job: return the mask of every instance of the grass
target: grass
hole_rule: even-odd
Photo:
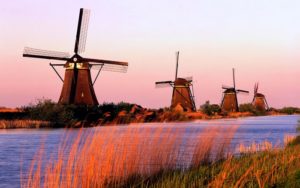
[[[50,123],[46,121],[34,120],[0,120],[0,129],[7,129],[24,128],[41,128],[52,127]]]
[[[33,161],[29,171],[23,174],[22,182],[22,187],[104,187],[111,186],[115,187],[130,186],[134,184],[140,184],[149,179],[155,174],[163,174],[168,171],[189,169],[194,166],[198,166],[225,159],[229,151],[230,142],[237,128],[212,128],[204,130],[200,136],[196,138],[186,139],[185,130],[181,129],[175,132],[172,128],[166,128],[144,129],[132,127],[122,130],[112,127],[99,131],[91,132],[87,135],[82,133],[72,142],[71,146],[68,145],[69,139],[58,149],[58,155],[47,162],[48,163],[42,164],[44,157],[42,148]],[[216,141],[218,140],[225,140],[221,143]]]
[[[292,148],[290,147],[283,150],[270,151],[248,155],[237,158],[231,157],[224,161],[219,163],[215,163],[211,165],[201,166],[195,168],[187,171],[171,171],[159,177],[153,182],[144,182],[142,186],[150,185],[147,187],[281,187],[285,186],[292,187],[297,187],[297,183],[300,183],[299,173],[300,161],[299,157],[300,146],[296,146]]]
[[[237,127],[225,128],[211,127],[203,130],[202,134],[195,137],[185,138],[184,129],[174,132],[172,128],[137,129],[133,126],[122,130],[112,127],[87,134],[81,133],[69,147],[67,140],[58,150],[58,155],[42,165],[43,149],[40,150],[27,173],[23,174],[23,179],[22,187],[298,187],[300,183],[300,143],[295,141],[300,137],[285,136],[285,148],[280,149],[267,142],[259,144],[253,144],[249,147],[240,148],[240,156],[231,155],[232,150],[230,144]]]

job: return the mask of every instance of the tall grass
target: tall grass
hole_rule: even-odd
[[[212,128],[203,130],[197,137],[186,138],[185,129],[178,129],[175,131],[171,128],[154,128],[156,129],[128,127],[124,129],[110,127],[105,129],[101,129],[85,134],[81,133],[73,142],[69,147],[69,140],[65,141],[58,150],[58,156],[55,157],[43,164],[43,152],[40,152],[33,162],[28,173],[23,173],[22,187],[105,187],[109,186],[118,187],[126,186],[133,182],[139,184],[148,179],[155,174],[175,170],[185,170],[199,166],[209,164],[227,157],[230,153],[230,142],[237,128]]]
[[[191,131],[187,135],[185,129],[160,128],[143,128],[131,126],[132,127],[109,127],[95,131],[82,131],[76,139],[65,139],[58,150],[58,155],[45,162],[45,153],[42,148],[36,155],[29,171],[22,174],[22,187],[149,187],[280,187],[284,186],[291,187],[297,187],[300,183],[300,145],[290,145],[295,137],[287,135],[285,139],[285,149],[280,149],[268,142],[264,142],[260,144],[253,144],[239,151],[245,154],[233,158],[232,152],[234,151],[230,144],[236,131],[237,127],[224,128],[216,127],[210,127],[190,137]]]
[[[46,121],[34,120],[0,120],[0,129],[7,129],[24,128],[39,128],[52,127],[50,123]]]

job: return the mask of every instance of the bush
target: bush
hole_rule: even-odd
[[[242,112],[249,112],[254,114],[252,115],[256,115],[258,116],[262,115],[266,115],[266,111],[265,110],[261,110],[257,109],[250,103],[246,103],[244,104],[240,104],[239,107],[239,111]]]
[[[135,105],[133,104],[122,102],[121,102],[117,104],[111,103],[103,103],[103,104],[98,106],[99,114],[105,121],[111,121],[115,119],[119,113],[120,112],[124,110],[128,113],[132,108]],[[104,115],[108,113],[109,113],[109,116],[106,116]]]
[[[221,112],[221,109],[219,105],[215,104],[211,104],[209,103],[211,102],[207,101],[202,105],[200,107],[201,111],[206,114],[210,116],[216,114],[217,114]]]
[[[239,111],[242,112],[254,112],[255,110],[254,106],[250,103],[246,103],[244,104],[240,104],[239,107]]]
[[[48,121],[55,125],[57,127],[68,125],[68,126],[73,123],[77,121],[81,121],[86,119],[87,115],[93,113],[98,113],[98,107],[95,107],[83,105],[68,105],[58,104],[49,99],[38,99],[37,102],[28,106],[22,107],[22,109],[26,115],[27,119],[37,120]]]
[[[40,99],[35,103],[21,108],[25,113],[26,118],[36,120],[48,121],[59,127],[67,125],[69,126],[78,121],[93,122],[97,121],[99,118],[103,118],[106,122],[114,120],[120,112],[124,110],[128,113],[134,105],[129,103],[121,102],[117,104],[111,103],[105,103],[101,105],[97,106],[77,105],[68,105],[58,104],[49,99]],[[109,113],[109,116],[106,115]]]
[[[300,113],[300,109],[295,107],[285,107],[281,109],[279,109],[280,114],[281,113],[283,113],[291,115],[292,114],[299,114]]]
[[[23,110],[29,119],[36,120],[50,121],[51,122],[56,125],[62,125],[67,123],[71,121],[74,117],[74,113],[72,109],[76,107],[70,106],[68,106],[60,105],[48,99],[40,99],[38,100],[37,100],[36,104],[31,104],[28,106],[23,107]]]

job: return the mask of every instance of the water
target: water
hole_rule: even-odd
[[[121,132],[127,129],[150,129],[154,130],[159,127],[173,128],[174,132],[179,131],[184,132],[183,134],[184,138],[190,138],[199,135],[203,129],[211,127],[226,127],[239,126],[231,142],[232,147],[242,142],[245,145],[249,145],[254,142],[256,143],[260,143],[267,140],[277,146],[282,146],[284,137],[286,135],[297,135],[296,129],[300,116],[293,115],[295,116],[276,116],[254,117],[235,119],[229,119],[205,121],[197,121],[185,123],[160,123],[138,124],[134,124],[127,126],[118,126],[117,130]],[[35,153],[40,149],[42,142],[46,155],[49,157],[55,153],[60,144],[65,138],[66,134],[71,138],[75,138],[79,131],[78,129],[69,130],[65,129],[16,129],[14,130],[0,130],[0,187],[20,187],[20,179],[21,171],[26,172],[30,166],[31,162],[34,158]],[[96,131],[101,131],[111,129],[111,127],[98,127],[94,128],[84,129],[83,132]]]

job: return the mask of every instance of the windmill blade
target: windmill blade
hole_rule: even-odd
[[[117,72],[126,73],[128,68],[128,66],[118,65],[110,64],[106,64],[102,63],[104,64],[99,63],[93,64],[95,63],[90,63],[91,69],[105,71]]]
[[[74,52],[77,54],[83,53],[85,50],[86,42],[88,27],[89,20],[90,14],[90,10],[81,8],[80,10],[79,17],[78,25],[77,30],[75,45]]]
[[[233,87],[236,88],[235,74],[235,69],[234,68],[232,69],[233,73]]]
[[[67,61],[68,61],[70,57],[69,53],[63,52],[53,51],[37,49],[33,48],[26,47],[24,48],[23,57],[39,58],[46,59],[58,60]]]
[[[256,83],[255,86],[254,91],[254,95],[256,95],[258,91],[258,83]]]
[[[238,89],[237,91],[236,89],[237,92],[242,93],[249,93],[249,91],[243,90]]]
[[[172,85],[168,83],[163,83],[165,84],[155,84],[155,88],[162,88],[171,87]]]
[[[155,84],[156,88],[163,88],[172,86],[174,82],[172,81],[158,81],[160,82],[155,82]]]
[[[172,81],[158,81],[160,82],[155,82],[155,84],[166,84],[164,83],[171,84],[175,82]]]
[[[179,52],[180,51],[176,52],[176,67],[175,76],[175,80],[176,80],[178,76],[177,77],[178,73],[178,69],[179,57]]]
[[[96,59],[88,58],[82,58],[82,61],[85,62],[97,63],[102,64],[108,64],[117,65],[124,66],[128,66],[128,63],[126,62],[113,61],[107,60]]]

